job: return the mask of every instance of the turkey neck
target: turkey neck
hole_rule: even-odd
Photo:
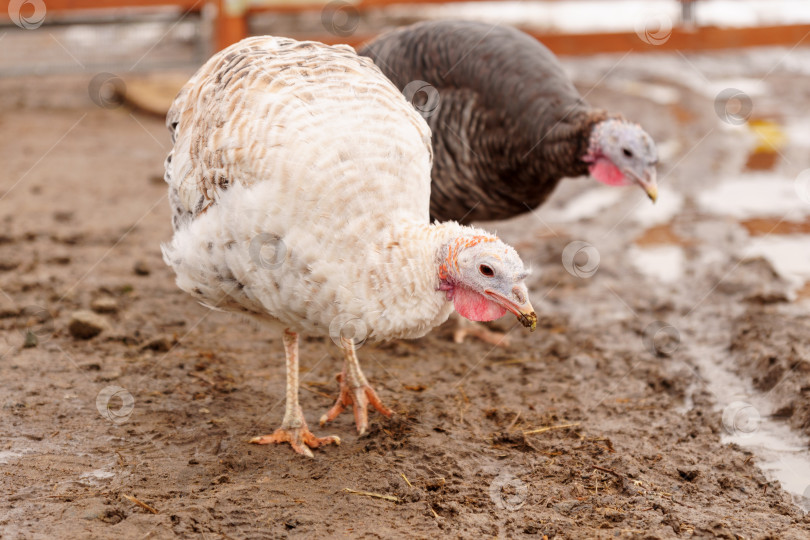
[[[548,198],[562,179],[588,175],[588,164],[581,159],[588,153],[591,133],[595,125],[609,116],[605,111],[591,109],[581,100],[560,112],[558,116],[539,123],[535,119],[544,118],[544,110],[550,106],[546,99],[540,99],[536,103],[526,103],[526,114],[520,117],[508,130],[514,135],[507,138],[508,142],[504,154],[512,157],[511,169],[500,177],[509,181],[500,182],[510,190],[512,202],[512,214],[501,217],[507,217],[526,212],[539,206]]]
[[[588,164],[581,159],[588,153],[591,134],[595,125],[609,117],[606,111],[581,108],[571,110],[552,126],[537,126],[532,130],[533,136],[523,144],[529,143],[532,139],[542,142],[529,152],[525,159],[525,166],[535,178],[553,178],[558,179],[588,175]],[[523,125],[521,129],[529,129],[532,127]]]
[[[446,320],[452,311],[452,304],[448,302],[444,293],[439,290],[439,278],[438,274],[441,254],[450,241],[457,237],[483,232],[451,222],[432,224],[403,221],[384,234],[382,240],[372,245],[369,258],[377,263],[369,265],[370,276],[378,275],[379,283],[375,284],[385,315],[375,323],[375,333],[382,337],[419,337]]]

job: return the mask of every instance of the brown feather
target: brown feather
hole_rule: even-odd
[[[562,178],[588,174],[587,165],[580,159],[586,154],[592,125],[608,117],[606,112],[592,109],[579,94],[552,53],[533,38],[513,28],[463,21],[437,21],[421,23],[385,34],[361,49],[359,53],[370,57],[401,91],[412,81],[426,81],[439,92],[439,106],[426,117],[433,134],[434,162],[432,172],[431,215],[434,219],[463,221],[503,219],[523,213],[543,203]]]

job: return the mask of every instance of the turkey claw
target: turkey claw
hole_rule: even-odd
[[[301,427],[295,428],[279,428],[273,434],[254,437],[249,442],[253,444],[276,444],[289,442],[293,450],[297,453],[312,458],[315,457],[309,448],[317,448],[323,445],[330,444],[340,445],[340,438],[336,436],[317,437],[311,433],[305,424]]]
[[[366,433],[368,425],[368,404],[386,417],[391,417],[393,412],[384,405],[372,387],[367,384],[360,385],[352,388],[346,381],[343,373],[336,375],[340,385],[340,394],[335,404],[320,419],[319,423],[322,427],[328,422],[334,420],[347,406],[352,405],[358,434],[360,437]]]

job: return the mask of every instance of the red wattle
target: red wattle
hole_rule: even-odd
[[[600,182],[610,186],[620,186],[629,184],[627,180],[622,173],[609,159],[600,156],[589,168],[589,172],[592,177]]]
[[[454,309],[462,316],[473,321],[491,321],[499,318],[506,314],[506,309],[488,299],[482,295],[475,292],[465,287],[457,286],[456,285],[453,296]]]

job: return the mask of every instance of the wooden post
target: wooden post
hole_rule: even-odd
[[[235,43],[248,36],[247,15],[249,0],[217,0],[217,5],[218,11],[215,26],[215,42],[217,51],[221,50],[234,43]]]

